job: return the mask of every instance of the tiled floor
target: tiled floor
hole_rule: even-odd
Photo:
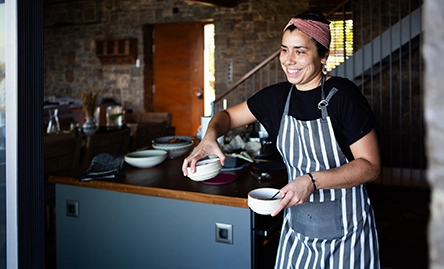
[[[381,265],[383,269],[417,269],[428,268],[427,224],[429,217],[429,201],[430,191],[414,189],[384,186],[371,184],[368,189],[374,208],[378,231],[380,247]],[[52,233],[46,233],[46,269],[55,269],[55,235]],[[272,264],[274,257],[269,257],[269,264]]]

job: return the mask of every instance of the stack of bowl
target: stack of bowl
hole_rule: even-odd
[[[191,168],[190,167],[186,168],[188,169],[188,177],[193,180],[196,181],[202,181],[207,180],[213,178],[217,175],[218,175],[221,170],[222,167],[220,163],[219,158],[215,157],[216,158],[210,158],[201,160],[196,163],[196,169],[194,173],[191,172]]]
[[[165,137],[160,137],[153,140],[152,147],[159,150],[164,150],[168,152],[168,157],[171,158],[178,158],[183,156],[193,145],[194,138],[189,136],[163,136]]]

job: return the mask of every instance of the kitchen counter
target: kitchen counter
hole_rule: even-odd
[[[282,188],[286,183],[286,170],[282,169],[271,171],[272,178],[267,180],[259,181],[250,174],[250,165],[237,171],[223,172],[221,173],[232,173],[236,174],[237,178],[234,182],[222,185],[210,185],[200,182],[196,182],[183,175],[181,170],[182,162],[182,157],[177,159],[168,159],[159,165],[154,167],[144,169],[134,168],[126,163],[116,179],[96,180],[85,182],[81,182],[77,179],[84,171],[72,171],[49,176],[49,182],[57,184],[61,184],[100,189],[128,193],[183,200],[245,208],[248,208],[247,201],[248,192],[253,189],[265,187]]]
[[[50,176],[49,181],[56,184],[56,237],[57,267],[66,269],[125,268],[202,268],[223,269],[227,268],[242,269],[249,268],[258,269],[263,263],[256,260],[264,256],[254,247],[259,244],[254,215],[247,205],[247,197],[250,190],[263,187],[271,187],[280,188],[286,184],[286,171],[283,169],[271,171],[272,179],[260,181],[250,174],[250,166],[233,172],[238,178],[233,182],[222,185],[210,185],[192,180],[183,176],[181,171],[182,159],[168,159],[156,167],[144,169],[134,168],[125,164],[119,178],[81,182],[77,180],[84,171],[73,171]],[[216,238],[221,235],[217,225],[231,228],[232,243],[220,242]]]

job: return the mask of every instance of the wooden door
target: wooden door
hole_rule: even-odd
[[[195,22],[191,23],[169,24],[160,24],[154,26],[153,76],[153,108],[154,112],[172,112],[172,125],[176,127],[176,135],[187,135],[194,136],[200,124],[200,119],[203,115],[204,107],[203,98],[204,76],[204,61],[203,57],[204,43],[204,23],[200,22]]]

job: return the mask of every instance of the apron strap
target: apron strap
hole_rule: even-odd
[[[291,87],[288,95],[287,98],[284,109],[282,116],[283,117],[287,115],[289,110],[289,105],[292,91],[294,87],[294,85],[293,83]]]
[[[321,109],[322,117],[323,121],[324,120],[328,117],[327,105],[328,106],[330,100],[333,96],[333,95],[339,91],[337,88],[333,87],[327,96],[327,98],[325,98],[324,85],[325,79],[325,75],[323,75],[321,82],[321,100],[318,104],[318,109]]]

